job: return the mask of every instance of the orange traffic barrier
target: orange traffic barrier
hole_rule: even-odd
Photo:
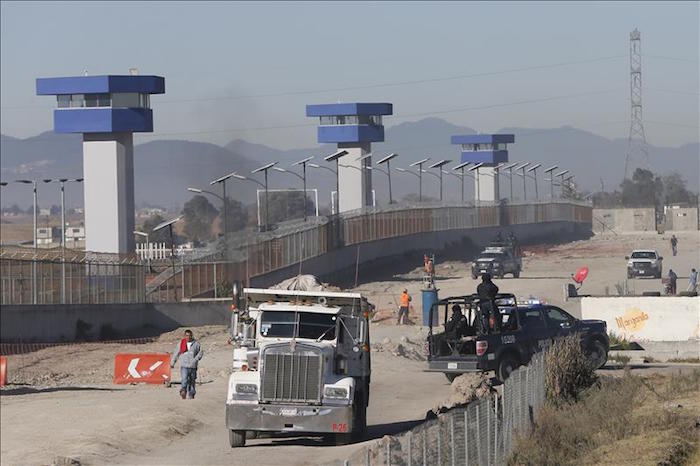
[[[113,383],[118,384],[144,383],[151,384],[169,384],[171,376],[170,359],[170,355],[166,353],[120,353],[115,356],[114,376]]]
[[[0,356],[0,387],[2,387],[6,384],[7,372],[7,358],[4,356]]]

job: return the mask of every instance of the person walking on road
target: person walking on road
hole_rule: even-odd
[[[697,292],[698,284],[698,273],[695,268],[692,268],[689,277],[689,282],[688,291],[692,293],[693,293]]]
[[[673,257],[677,255],[677,247],[678,241],[674,234],[672,237],[670,241],[671,243]]]
[[[410,295],[408,294],[407,289],[404,288],[400,298],[400,304],[398,316],[397,325],[401,325],[402,317],[404,317],[404,324],[408,323],[408,316],[409,306],[412,299]]]
[[[195,340],[192,331],[188,329],[189,330],[185,330],[184,337],[176,346],[171,358],[171,368],[173,368],[179,357],[180,360],[181,376],[181,386],[180,395],[182,399],[189,398],[194,400],[196,392],[195,387],[198,363],[203,358],[203,351],[199,342]]]
[[[668,277],[670,290],[670,294],[672,295],[676,295],[677,289],[677,274],[671,269],[669,269]]]

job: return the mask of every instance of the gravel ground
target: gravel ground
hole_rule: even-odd
[[[414,323],[420,323],[421,263],[414,271],[396,276],[386,271],[384,280],[361,284],[356,290],[365,293],[378,308],[371,330],[373,353],[368,437],[366,441],[346,446],[333,446],[312,437],[282,437],[251,440],[246,448],[231,451],[224,423],[224,403],[232,349],[226,343],[227,333],[223,325],[194,328],[195,336],[201,340],[205,353],[199,372],[198,396],[195,400],[180,400],[175,386],[111,386],[114,353],[120,352],[169,352],[181,336],[182,329],[161,336],[155,342],[136,345],[95,343],[57,347],[9,358],[9,386],[0,391],[0,463],[15,465],[49,464],[57,459],[72,458],[86,464],[219,464],[294,465],[327,464],[350,456],[361,447],[385,435],[402,431],[423,419],[428,411],[455,396],[443,374],[426,373],[422,349],[427,331],[419,325],[395,326],[395,313],[400,292],[405,286],[414,297],[410,317]],[[614,284],[625,280],[625,256],[634,247],[654,247],[665,257],[664,269],[672,267],[685,277],[692,266],[699,267],[700,233],[679,234],[679,256],[671,257],[667,235],[648,234],[599,237],[568,244],[525,248],[524,272],[519,279],[508,278],[496,281],[501,290],[514,292],[518,296],[535,296],[571,310],[563,298],[563,286],[580,265],[587,265],[590,271],[582,292],[594,294],[614,293]],[[442,296],[472,293],[478,283],[469,276],[470,263],[444,260],[437,256],[437,285]],[[654,365],[633,370],[643,375],[663,371],[689,370],[689,365]],[[636,291],[661,288],[659,279],[629,280]],[[467,397],[479,383],[468,376],[465,384]],[[604,371],[613,374],[618,371],[611,368]],[[180,378],[175,370],[175,383]]]

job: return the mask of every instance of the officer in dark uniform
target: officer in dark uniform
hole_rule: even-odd
[[[454,304],[452,308],[453,313],[451,317],[446,324],[445,329],[446,337],[452,340],[456,340],[462,337],[466,332],[468,324],[466,317],[462,314],[461,308],[458,304]]]
[[[498,326],[496,315],[497,309],[494,301],[499,290],[497,286],[492,282],[490,273],[484,273],[482,276],[482,282],[477,287],[477,294],[479,298],[479,303],[481,314],[481,333],[488,333],[489,323],[489,318],[493,316],[494,322],[494,327]]]

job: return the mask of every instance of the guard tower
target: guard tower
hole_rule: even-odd
[[[306,105],[306,115],[310,117],[319,117],[318,138],[319,143],[336,143],[338,148],[349,152],[339,160],[338,172],[339,182],[339,213],[372,205],[372,180],[371,171],[366,168],[371,165],[371,157],[361,158],[371,153],[371,142],[384,142],[384,128],[382,124],[382,116],[393,114],[393,106],[389,103],[341,103],[337,104]]]
[[[164,77],[131,75],[106,75],[73,77],[41,78],[36,80],[36,95],[57,95],[57,107],[54,111],[54,131],[58,133],[83,133],[83,164],[86,246],[87,251],[115,253],[129,253],[134,251],[134,185],[133,162],[133,132],[153,132],[153,113],[150,107],[150,94],[164,94]]]
[[[479,189],[480,193],[475,193],[475,198],[485,201],[500,201],[498,172],[495,168],[498,164],[508,162],[508,155],[507,144],[514,143],[514,134],[481,134],[477,135],[460,135],[452,136],[451,144],[461,145],[461,163],[482,164],[475,175],[479,177],[479,182],[475,184],[475,190]]]

